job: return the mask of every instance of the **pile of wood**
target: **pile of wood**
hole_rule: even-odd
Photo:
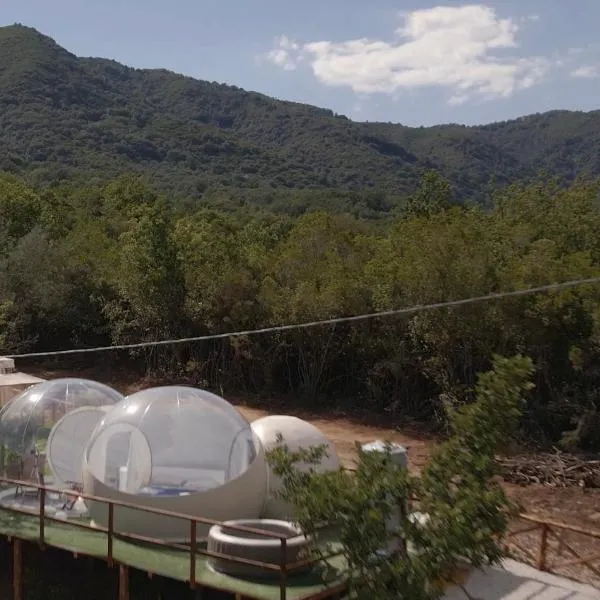
[[[520,485],[541,484],[553,487],[567,487],[600,488],[600,460],[594,460],[560,452],[504,457],[498,459],[501,475],[505,481]]]

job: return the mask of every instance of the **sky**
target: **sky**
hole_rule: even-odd
[[[136,68],[164,68],[200,79],[223,82],[279,98],[322,106],[359,121],[384,121],[416,126],[446,123],[482,124],[555,109],[594,110],[600,107],[600,0],[503,0],[475,3],[412,0],[60,0],[1,0],[0,24],[21,23],[38,29],[74,54],[110,58]]]

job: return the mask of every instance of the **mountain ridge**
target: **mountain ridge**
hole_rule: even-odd
[[[273,98],[226,84],[198,80],[162,69],[139,69],[98,57],[78,57],[33,28],[15,25],[0,28],[0,169],[24,175],[41,185],[79,177],[98,182],[129,172],[142,174],[164,191],[182,197],[205,199],[216,190],[236,190],[237,195],[253,197],[266,190],[370,190],[393,196],[405,196],[415,189],[424,171],[434,169],[450,180],[459,199],[483,200],[491,180],[501,185],[532,178],[545,169],[567,184],[579,175],[600,176],[600,112],[552,111],[479,126],[452,124],[410,128],[402,124],[355,122],[328,109]]]

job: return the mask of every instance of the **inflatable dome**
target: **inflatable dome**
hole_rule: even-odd
[[[319,465],[298,464],[297,468],[301,470],[312,468],[316,471],[322,473],[339,470],[340,462],[333,443],[329,441],[319,429],[310,423],[296,417],[279,415],[274,415],[261,418],[252,423],[252,429],[260,441],[266,453],[278,446],[278,437],[281,436],[282,440],[281,444],[287,446],[291,452],[324,445],[328,448]],[[281,488],[281,481],[267,465],[267,498],[261,514],[262,518],[286,520],[292,517],[291,510],[288,504],[276,496],[276,492]]]
[[[86,449],[83,464],[84,489],[87,494],[133,504],[222,521],[237,518],[258,518],[266,493],[266,467],[263,450],[250,425],[234,407],[225,400],[207,391],[184,386],[167,386],[144,390],[129,396],[104,416],[94,431]],[[188,541],[190,536],[189,522],[129,508],[115,508],[115,528],[119,531],[177,541]],[[107,526],[107,505],[99,502],[89,502],[90,516],[99,524]],[[198,524],[198,537],[205,537],[209,527]]]
[[[9,402],[0,413],[0,465],[5,473],[16,479],[35,480],[39,483],[45,476],[45,483],[49,485],[75,483],[81,480],[81,464],[85,448],[93,429],[99,420],[97,408],[115,405],[124,398],[121,394],[108,386],[91,380],[72,378],[61,378],[33,385]],[[92,425],[78,432],[75,436],[56,434],[69,414],[84,407],[90,409],[96,416]],[[48,456],[53,438],[53,449],[54,461]]]

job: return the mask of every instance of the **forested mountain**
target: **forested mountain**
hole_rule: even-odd
[[[320,108],[278,100],[230,86],[195,80],[162,70],[137,70],[102,58],[78,58],[32,28],[17,25],[0,28],[0,169],[23,175],[36,185],[65,180],[107,180],[124,172],[147,173],[153,185],[181,198],[270,204],[285,202],[285,190],[371,190],[383,198],[400,198],[415,188],[423,172],[433,168],[450,180],[458,199],[485,199],[490,186],[530,178],[544,169],[568,183],[578,174],[600,174],[600,113],[553,112],[480,127],[452,125],[423,128],[381,123],[358,123]],[[273,189],[282,191],[274,198]]]

